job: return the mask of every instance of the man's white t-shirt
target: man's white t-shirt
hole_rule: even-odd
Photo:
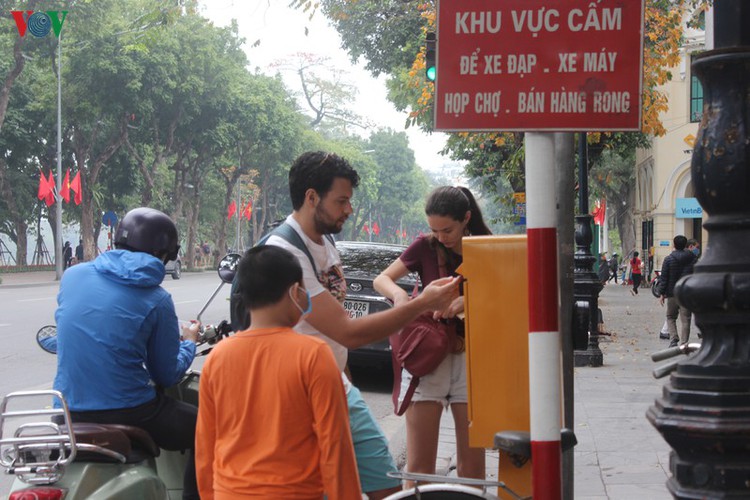
[[[329,292],[342,304],[346,294],[346,283],[344,278],[339,254],[335,247],[327,238],[323,238],[323,245],[316,243],[306,236],[297,221],[290,214],[285,222],[298,233],[314,260],[318,275],[316,276],[309,258],[305,253],[286,240],[279,236],[273,235],[269,237],[265,244],[279,246],[289,251],[297,258],[302,268],[304,285],[312,298],[322,293]],[[318,331],[303,319],[293,329],[300,333],[315,336],[327,342],[332,350],[339,369],[343,371],[347,363],[348,353],[347,348]]]

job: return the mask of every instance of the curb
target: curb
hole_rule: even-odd
[[[55,280],[50,282],[37,282],[27,283],[5,284],[0,284],[0,290],[7,289],[12,289],[27,288],[54,285],[55,286],[59,285],[59,281]]]

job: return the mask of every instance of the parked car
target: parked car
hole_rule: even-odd
[[[338,241],[336,246],[341,256],[343,271],[347,284],[347,292],[343,306],[351,318],[357,318],[393,307],[391,302],[373,289],[372,281],[397,258],[402,254],[406,247],[401,245],[362,242]],[[373,366],[390,367],[391,355],[389,341],[387,339],[349,351],[349,366]],[[410,294],[419,278],[414,274],[410,274],[396,282]]]
[[[171,274],[172,278],[176,280],[180,279],[181,275],[182,261],[181,256],[179,253],[175,260],[169,261],[165,264],[166,274]]]

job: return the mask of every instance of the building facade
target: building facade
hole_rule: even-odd
[[[668,96],[669,110],[660,117],[667,132],[663,137],[653,137],[651,148],[638,150],[636,156],[636,194],[634,218],[638,250],[645,256],[651,256],[651,268],[659,269],[663,260],[672,250],[672,240],[675,235],[681,234],[699,241],[702,249],[706,242],[706,234],[702,227],[704,213],[694,195],[690,169],[693,147],[702,113],[703,95],[701,84],[691,71],[691,61],[694,55],[705,50],[705,32],[687,30],[686,42],[681,51],[681,61],[678,67],[672,69],[672,80],[661,89]]]

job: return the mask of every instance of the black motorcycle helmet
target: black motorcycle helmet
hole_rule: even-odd
[[[116,248],[147,253],[162,259],[164,263],[177,258],[179,248],[177,228],[171,218],[159,210],[145,207],[141,207],[129,211],[123,218],[117,227],[114,242]]]

